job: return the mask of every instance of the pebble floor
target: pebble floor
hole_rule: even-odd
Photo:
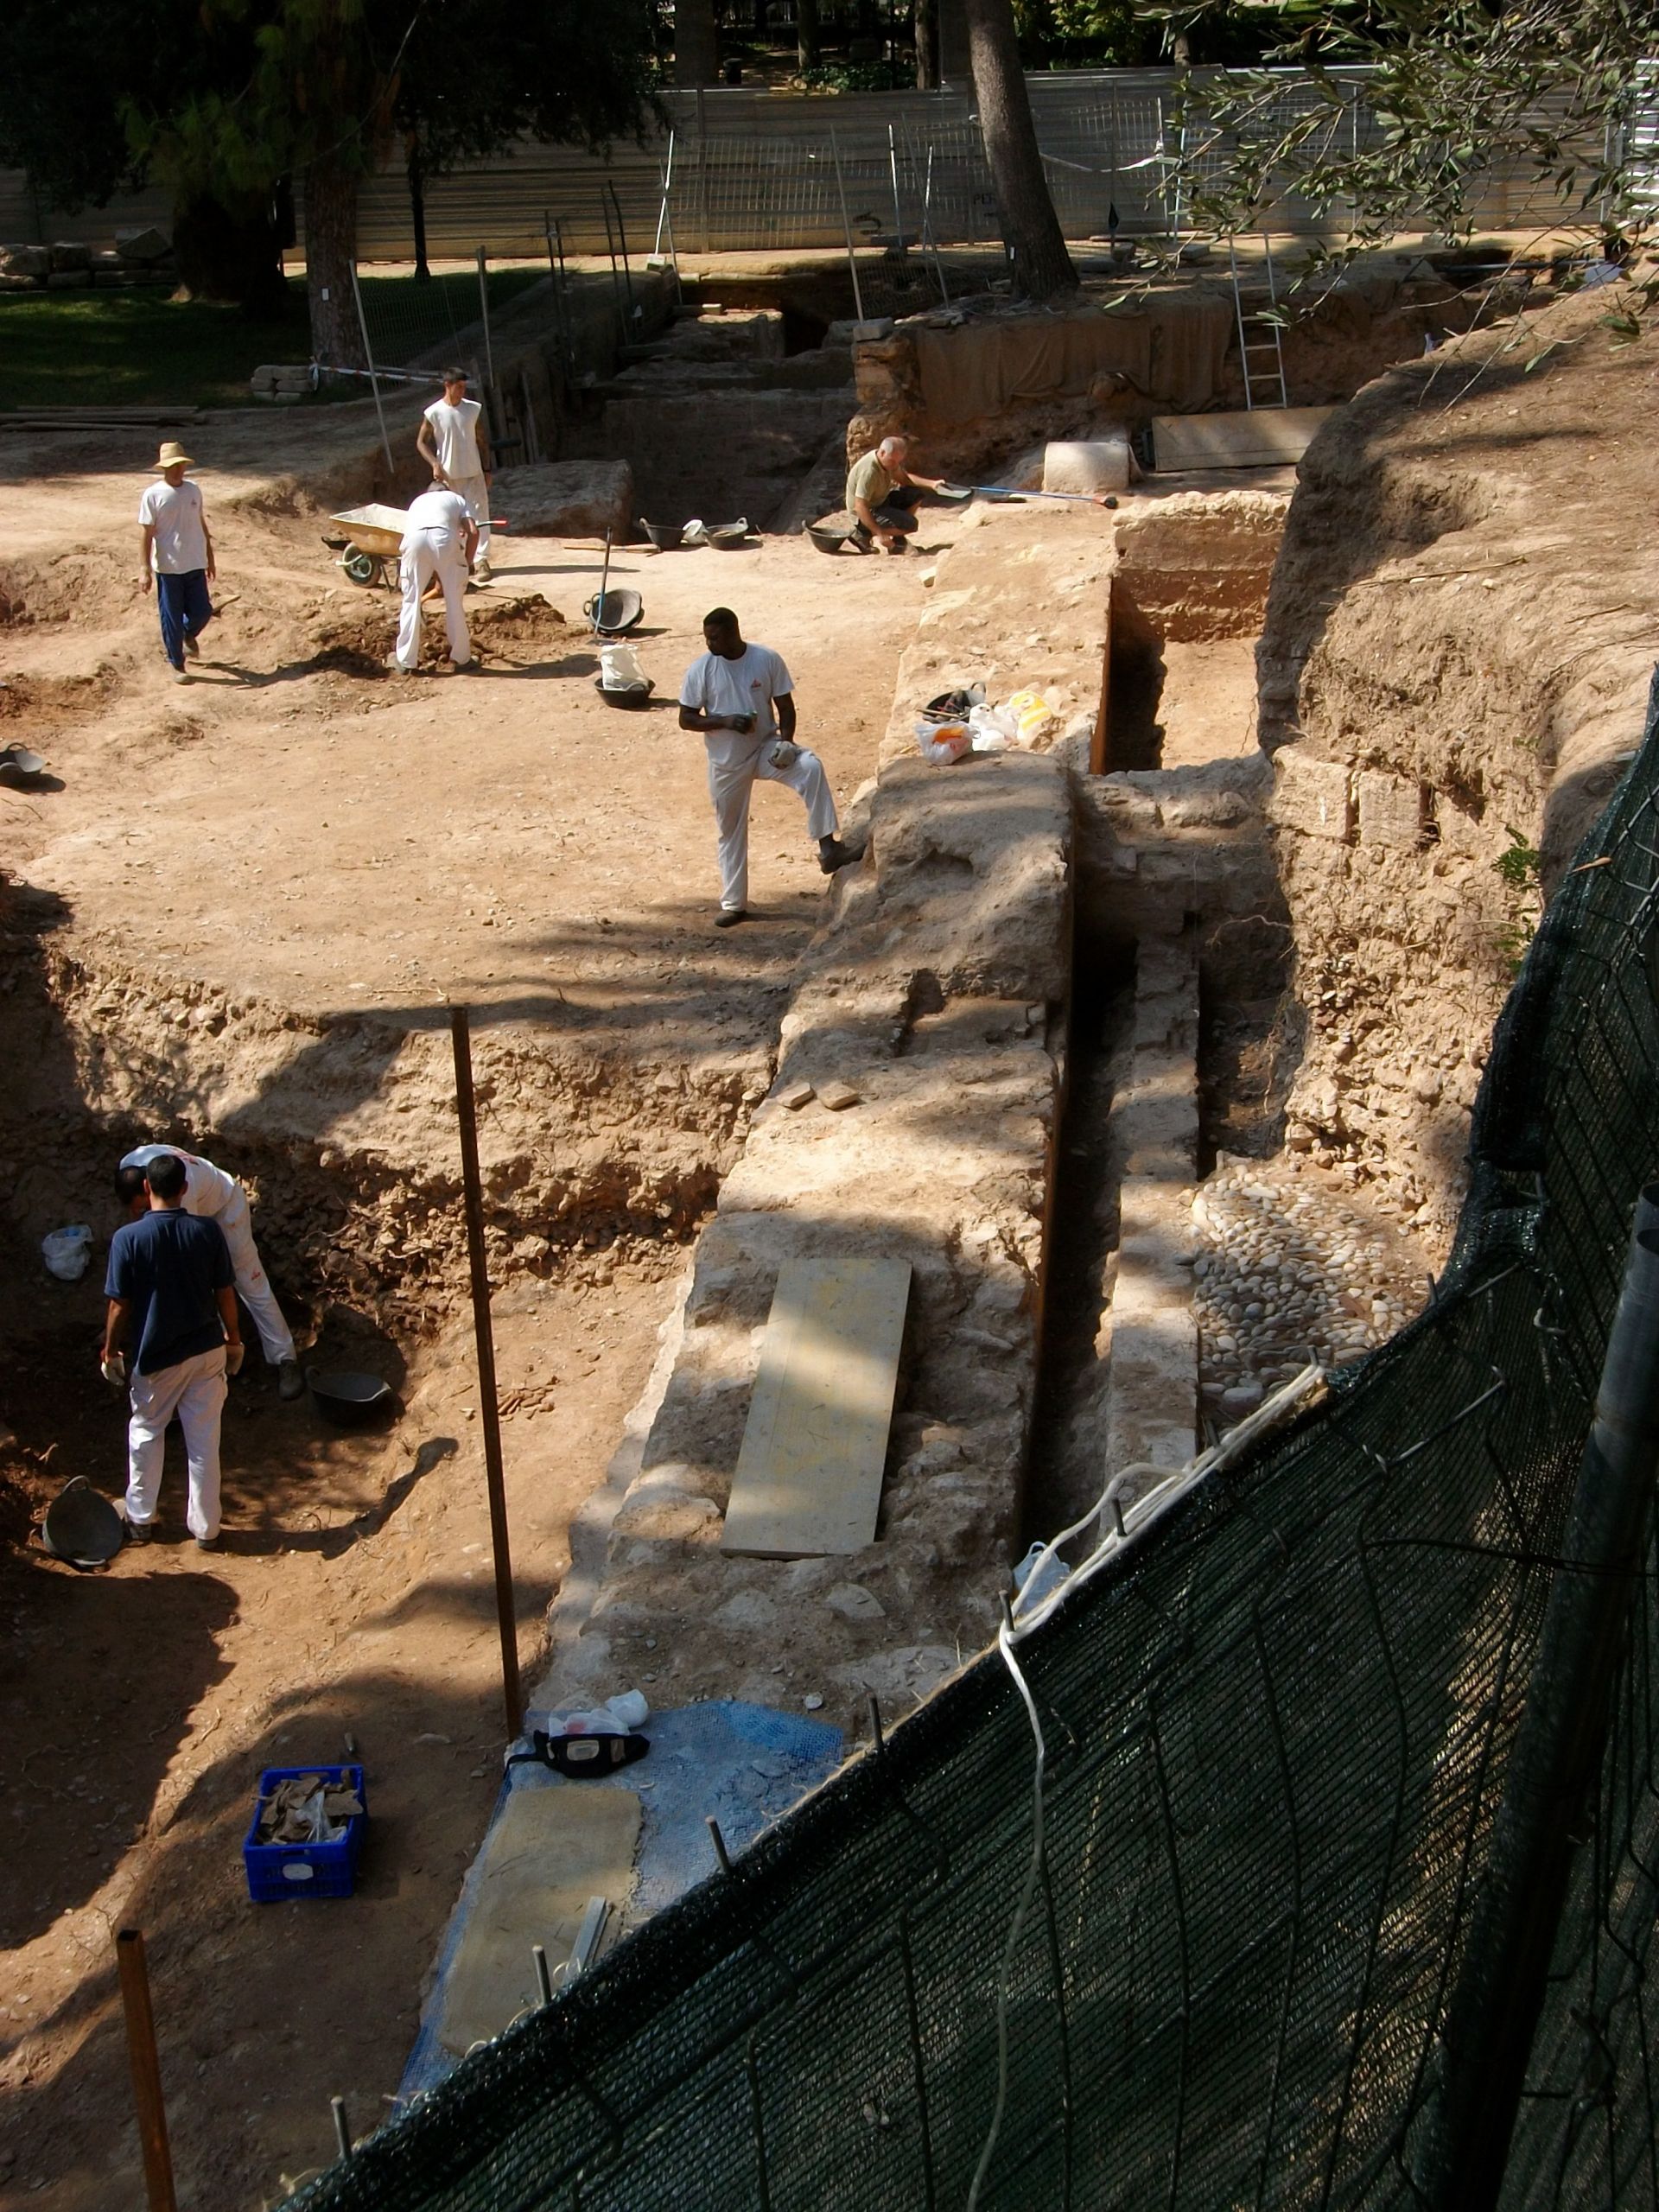
[[[1195,1196],[1195,1313],[1200,1333],[1200,1377],[1205,1398],[1224,1418],[1237,1419],[1313,1359],[1327,1367],[1345,1365],[1389,1338],[1424,1303],[1428,1286],[1423,1262],[1400,1230],[1333,1186],[1331,1179],[1313,1169],[1226,1156]]]

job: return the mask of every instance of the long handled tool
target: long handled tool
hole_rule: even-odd
[[[1090,495],[1061,493],[993,485],[958,486],[943,483],[938,488],[938,496],[953,500],[963,500],[976,494],[1020,499],[1037,499],[1097,505],[1101,497],[1116,499],[1116,494]]]

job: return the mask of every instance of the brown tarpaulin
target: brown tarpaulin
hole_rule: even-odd
[[[1015,404],[1085,393],[1095,377],[1111,371],[1125,376],[1136,390],[1174,412],[1198,412],[1213,403],[1235,325],[1231,301],[1209,291],[1164,294],[1142,307],[1081,315],[969,323],[951,329],[918,328],[912,333],[927,416],[939,425],[995,417]]]

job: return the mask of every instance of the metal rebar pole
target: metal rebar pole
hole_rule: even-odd
[[[495,378],[487,290],[487,269],[486,250],[481,245],[475,251],[475,257],[480,302],[480,314],[484,334],[486,361],[490,387],[494,390]]]
[[[468,1011],[464,1005],[451,1007],[451,1025],[463,1176],[463,1188],[491,1532],[505,1713],[509,1739],[522,1732],[524,1712],[519,1671],[484,1227]]]
[[[1445,2079],[1437,2135],[1429,2153],[1427,2202],[1452,2212],[1482,2212],[1497,2206],[1574,1855],[1595,1796],[1630,1605],[1645,1554],[1650,1499],[1659,1468],[1659,1184],[1649,1184],[1638,1196],[1621,1291],[1607,1343],[1595,1412],[1560,1550],[1488,1854],[1486,1875],[1444,2029]]]
[[[832,128],[830,134],[830,145],[836,181],[838,197],[842,219],[856,319],[861,322],[865,319],[859,277],[836,137]]]
[[[607,179],[606,185],[615,217],[618,239],[620,250],[622,270],[628,306],[628,322],[631,327],[639,312],[635,305],[628,249],[623,214],[613,180]]]
[[[372,351],[369,340],[362,297],[356,267],[353,262],[352,271],[353,289],[369,378],[375,403],[382,445],[389,474],[396,474]]]
[[[143,1933],[135,1928],[124,1928],[116,1935],[116,1952],[145,2179],[149,2212],[177,2212]]]
[[[671,128],[668,136],[664,171],[662,181],[658,218],[652,255],[652,260],[661,259],[664,230],[672,185],[675,144],[675,132]]]
[[[895,223],[895,250],[901,255],[907,251],[901,209],[894,127],[890,123],[887,127],[890,172]]]

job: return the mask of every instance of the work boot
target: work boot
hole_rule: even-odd
[[[714,925],[717,928],[725,929],[741,924],[750,918],[746,909],[728,909],[723,907],[717,912]]]
[[[184,683],[189,681],[188,670],[182,666],[170,669],[171,679],[176,683]]]
[[[832,836],[821,840],[819,845],[819,861],[822,871],[827,874],[831,874],[842,868],[855,862],[862,855],[847,846],[836,836]]]
[[[125,1539],[128,1543],[144,1546],[152,1541],[153,1529],[150,1523],[139,1523],[128,1519],[125,1523]]]
[[[221,1535],[216,1535],[206,1537],[199,1536],[194,1539],[196,1550],[206,1553],[218,1552],[221,1548]]]
[[[488,582],[492,579],[493,570],[490,563],[486,557],[479,559],[473,567],[472,574],[474,581],[480,583]]]
[[[191,658],[199,658],[200,650],[199,640],[194,635],[185,637],[183,643],[185,653]]]
[[[304,1379],[296,1358],[291,1357],[279,1363],[277,1370],[279,1397],[286,1402],[300,1398],[304,1389]]]

